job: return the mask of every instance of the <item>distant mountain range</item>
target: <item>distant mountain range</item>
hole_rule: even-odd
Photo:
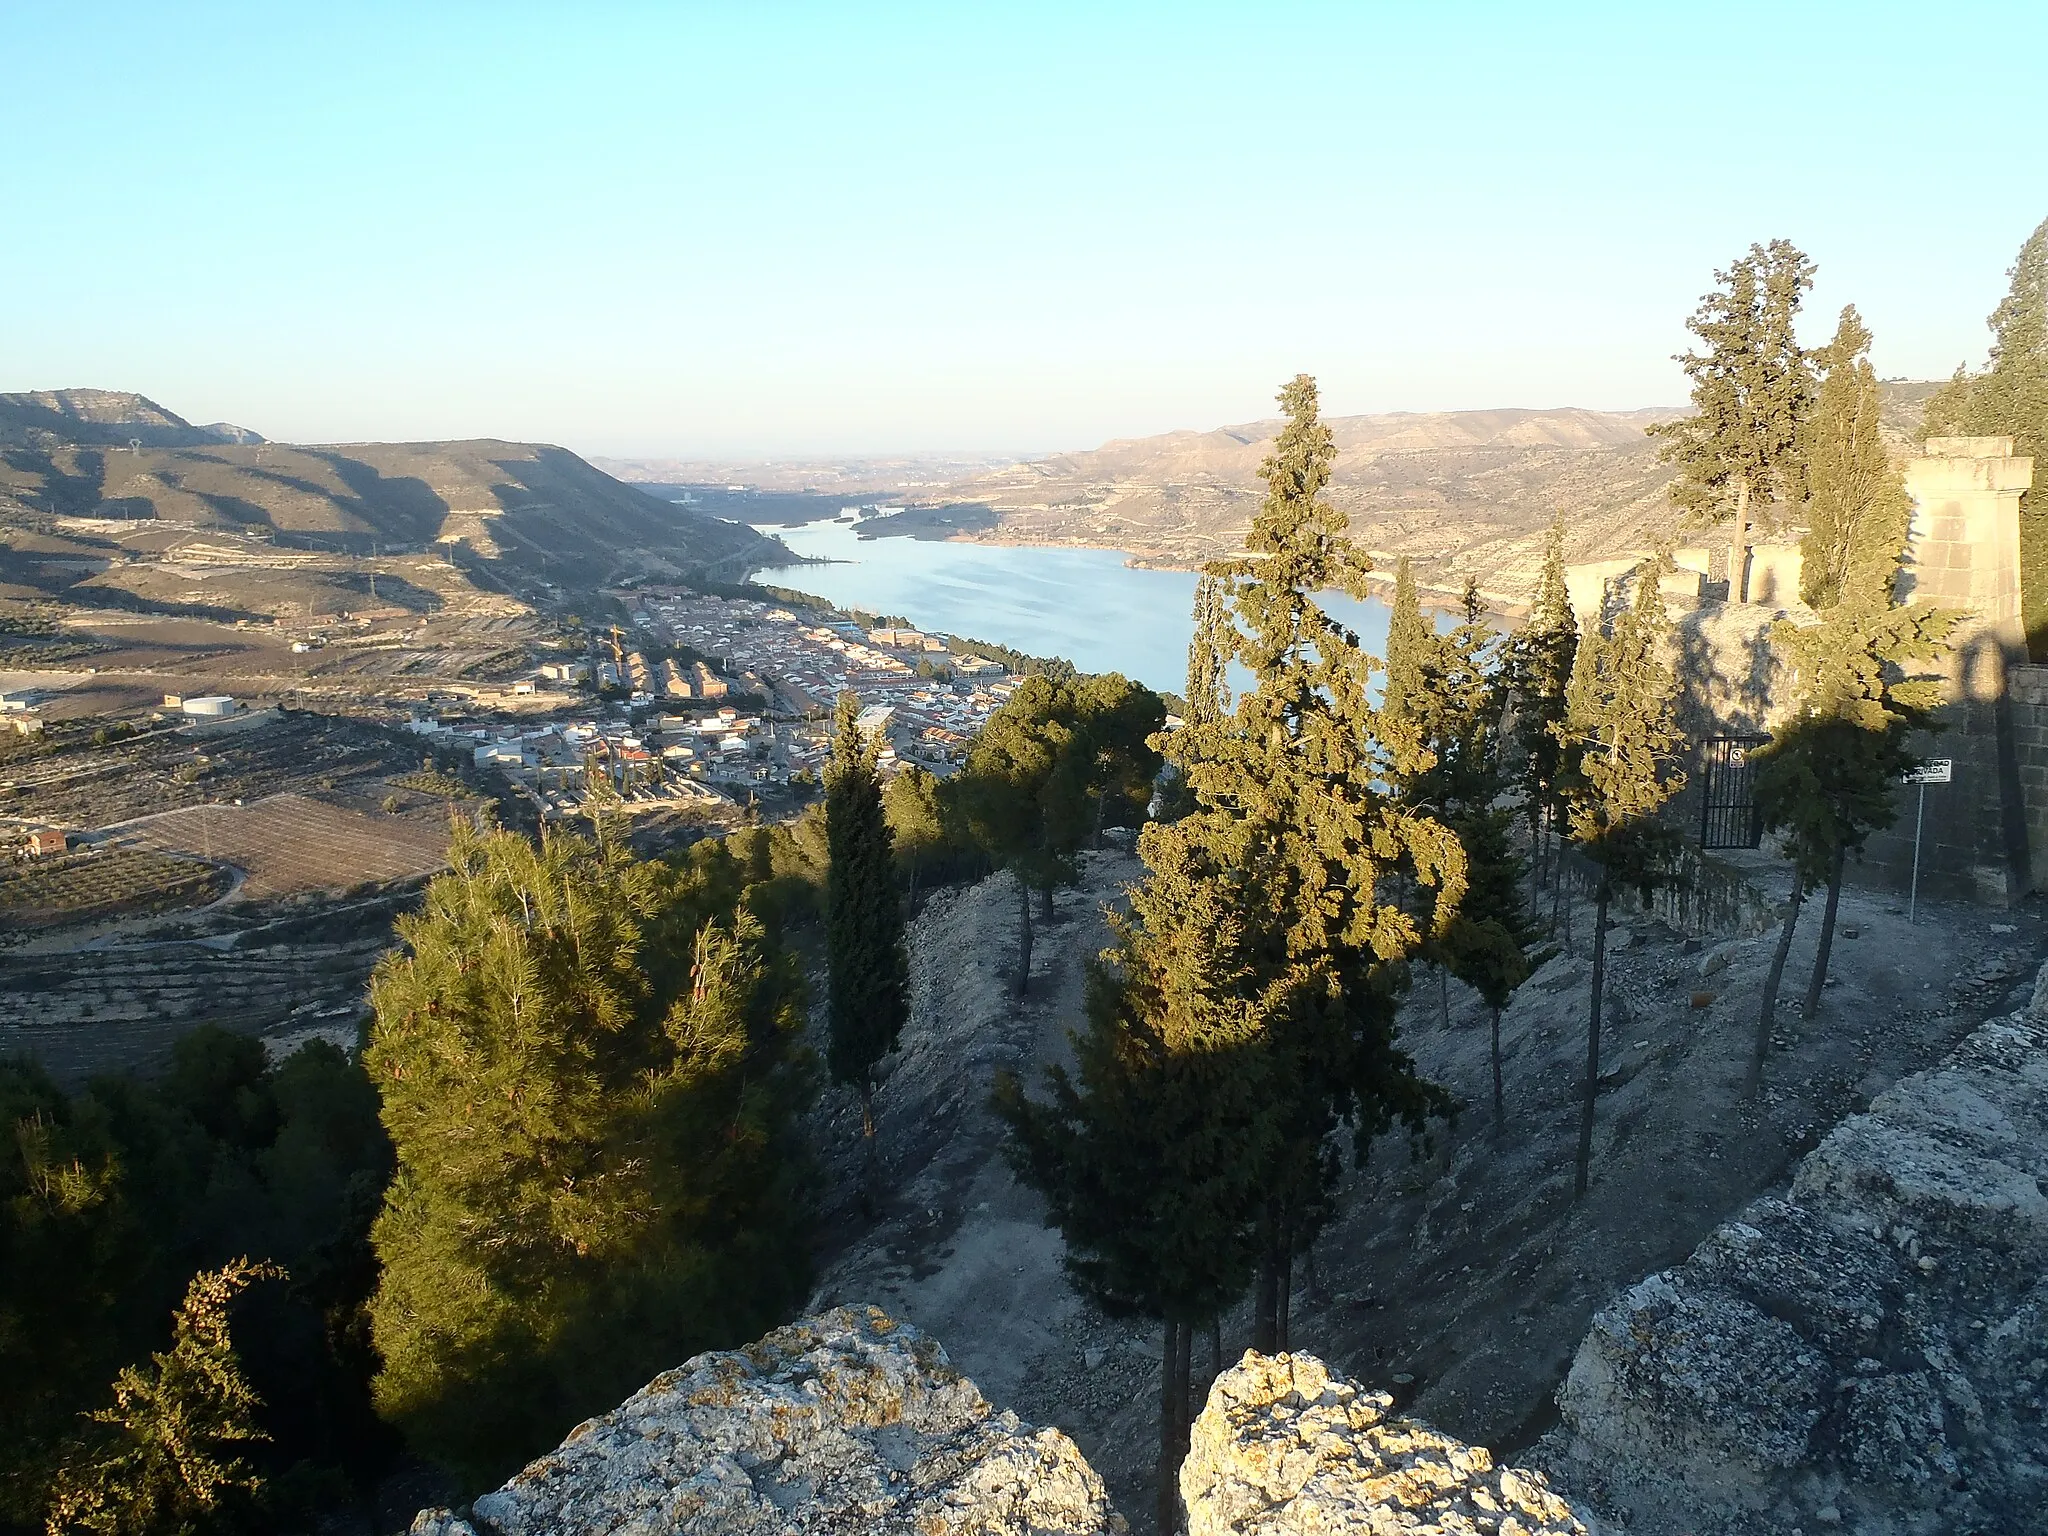
[[[489,440],[445,443],[282,445],[228,424],[198,428],[142,395],[98,390],[62,390],[0,396],[0,514],[161,520],[195,527],[264,532],[279,545],[367,554],[392,545],[457,547],[483,562],[505,561],[557,581],[589,584],[632,572],[706,574],[734,579],[781,552],[779,546],[744,527],[663,500],[613,478],[560,447]]]
[[[1559,511],[1566,517],[1568,559],[1590,559],[1654,546],[1676,528],[1667,493],[1670,476],[1645,428],[1683,413],[1674,406],[1615,412],[1566,407],[1327,417],[1339,453],[1330,499],[1351,515],[1353,533],[1391,570],[1394,558],[1409,556],[1425,584],[1455,592],[1470,575],[1496,603],[1518,603],[1534,588],[1545,528]],[[701,501],[724,509],[728,485],[756,485],[778,520],[792,520],[790,503],[803,496],[824,506],[858,497],[909,502],[916,510],[877,526],[877,533],[1119,548],[1146,563],[1189,566],[1238,548],[1265,490],[1257,472],[1281,423],[1273,420],[1115,441],[1091,450],[1001,463],[946,480],[946,459],[722,462]],[[1899,381],[1886,385],[1886,425],[1903,447],[1934,384]],[[625,461],[620,473],[671,482],[664,493],[679,491],[681,463]]]
[[[1339,452],[1329,499],[1351,515],[1354,535],[1377,554],[1412,556],[1424,581],[1454,587],[1470,572],[1498,596],[1511,597],[1533,582],[1541,532],[1559,506],[1568,511],[1573,549],[1606,551],[1640,539],[1661,519],[1667,476],[1644,429],[1678,412],[1654,409],[1618,413],[1563,409],[1354,416],[1328,419]],[[1238,547],[1265,491],[1257,474],[1281,423],[1270,420],[1200,432],[1176,432],[1011,466],[950,489],[952,496],[993,509],[996,523],[983,536],[1063,543],[1108,543],[1158,563],[1191,564]]]
[[[768,492],[869,495],[903,493],[910,496],[937,487],[945,487],[1019,462],[1018,455],[976,454],[910,455],[835,460],[811,456],[767,460],[591,457],[591,463],[626,482],[698,487],[745,486]]]

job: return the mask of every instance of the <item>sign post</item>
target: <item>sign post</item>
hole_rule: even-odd
[[[1952,759],[1932,759],[1902,776],[1902,782],[1919,786],[1911,880],[1909,891],[1909,924],[1917,922],[1917,890],[1927,785],[1931,783],[1946,784],[1952,782]]]

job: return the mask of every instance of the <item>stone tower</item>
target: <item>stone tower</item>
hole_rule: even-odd
[[[2048,669],[2028,667],[2021,601],[2019,498],[2032,484],[2033,460],[2014,456],[2011,438],[1931,438],[1925,456],[1909,461],[1903,481],[1914,508],[1900,590],[1908,602],[1969,611],[1949,657],[1942,731],[1914,744],[1926,757],[1953,762],[1952,782],[1928,786],[1920,862],[1921,892],[2009,906],[2048,875]],[[1903,886],[1910,874],[1918,793],[1910,788],[1901,794],[1902,817],[1894,828],[1871,838],[1865,864],[1887,884]]]

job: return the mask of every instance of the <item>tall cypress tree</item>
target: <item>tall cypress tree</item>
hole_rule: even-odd
[[[1272,1137],[1261,1173],[1260,1270],[1255,1309],[1255,1346],[1285,1347],[1292,1258],[1326,1221],[1334,1175],[1328,1139],[1341,1119],[1352,1124],[1360,1147],[1397,1119],[1417,1129],[1450,1101],[1420,1078],[1395,1043],[1394,1013],[1406,961],[1424,940],[1414,915],[1381,897],[1397,868],[1437,895],[1432,907],[1447,919],[1464,887],[1463,851],[1443,824],[1390,801],[1382,785],[1393,752],[1370,702],[1371,663],[1352,635],[1322,610],[1315,594],[1332,589],[1363,597],[1371,564],[1348,538],[1346,517],[1323,498],[1335,453],[1331,435],[1319,419],[1314,381],[1300,375],[1280,392],[1287,420],[1260,471],[1269,489],[1239,558],[1210,564],[1231,618],[1217,630],[1224,661],[1244,666],[1254,684],[1227,716],[1176,732],[1164,749],[1190,787],[1199,809],[1174,826],[1205,847],[1215,867],[1230,871],[1254,958],[1241,984],[1250,998],[1278,988],[1288,1000],[1259,1036]]]
[[[1513,700],[1515,745],[1520,755],[1523,805],[1529,823],[1531,906],[1546,865],[1546,833],[1562,808],[1560,793],[1567,749],[1560,733],[1566,716],[1566,696],[1580,639],[1566,584],[1563,542],[1563,515],[1559,512],[1548,531],[1537,590],[1528,615],[1507,646],[1505,668]]]
[[[1832,342],[1816,356],[1823,371],[1814,410],[1804,430],[1807,533],[1802,540],[1801,597],[1816,613],[1833,605],[1872,578],[1893,576],[1906,540],[1910,511],[1899,475],[1891,465],[1880,431],[1880,400],[1876,377],[1867,356],[1872,337],[1853,306],[1844,307]]]
[[[828,1066],[834,1080],[858,1090],[869,1182],[874,1178],[874,1072],[882,1057],[895,1048],[908,1012],[908,966],[903,915],[895,884],[893,836],[884,812],[883,792],[876,766],[878,743],[859,727],[860,699],[848,691],[836,700],[834,737],[826,773],[826,815],[829,856],[826,895],[826,932],[830,987]]]
[[[1394,596],[1390,611],[1379,726],[1383,739],[1396,744],[1395,761],[1389,765],[1399,783],[1409,784],[1436,762],[1429,746],[1438,728],[1444,705],[1438,694],[1442,684],[1442,656],[1437,632],[1421,609],[1410,560],[1405,556],[1398,561]]]
[[[1929,400],[1923,418],[1927,435],[2011,436],[2018,454],[2035,458],[2037,480],[2021,501],[2022,604],[2030,651],[2035,661],[2048,660],[2048,517],[2041,511],[2048,502],[2048,402],[2048,221],[2042,222],[2023,245],[2009,275],[2009,290],[1988,319],[1994,337],[1987,370],[1974,375],[1963,369]]]
[[[1794,335],[1795,318],[1815,270],[1810,260],[1787,240],[1772,240],[1768,246],[1756,245],[1715,276],[1720,287],[1704,296],[1687,326],[1706,348],[1677,357],[1692,383],[1693,414],[1648,429],[1667,440],[1662,454],[1680,470],[1671,498],[1701,526],[1731,515],[1729,602],[1746,602],[1751,523],[1770,528],[1775,506],[1798,498],[1800,427],[1811,405],[1812,385],[1808,362]]]
[[[1679,840],[1675,831],[1656,820],[1658,812],[1685,781],[1672,764],[1680,738],[1672,717],[1676,678],[1661,653],[1666,617],[1655,562],[1645,562],[1636,572],[1634,600],[1606,637],[1589,621],[1579,644],[1561,737],[1576,756],[1566,795],[1572,839],[1597,870],[1587,1055],[1575,1165],[1575,1197],[1587,1190],[1597,1098],[1605,966],[1605,934],[1611,901],[1620,890],[1634,888],[1646,897],[1665,877]]]
[[[1198,577],[1193,610],[1193,633],[1189,645],[1185,694],[1189,721],[1210,725],[1224,713],[1230,703],[1224,656],[1223,626],[1228,623],[1228,614],[1217,579],[1206,572]]]
[[[1394,1014],[1407,959],[1423,939],[1411,914],[1379,898],[1388,874],[1403,866],[1453,904],[1463,884],[1463,853],[1445,827],[1391,803],[1379,783],[1386,755],[1369,702],[1370,660],[1315,599],[1332,586],[1361,595],[1368,563],[1344,535],[1344,517],[1321,498],[1334,450],[1305,375],[1281,392],[1288,421],[1263,468],[1269,491],[1240,559],[1210,565],[1218,606],[1208,615],[1220,666],[1244,665],[1255,684],[1230,711],[1198,716],[1163,745],[1196,801],[1188,816],[1144,828],[1139,847],[1147,868],[1108,968],[1093,983],[1089,1031],[1077,1041],[1078,1081],[1054,1072],[1050,1104],[1028,1101],[1012,1081],[998,1089],[1021,1174],[1042,1190],[1068,1241],[1070,1271],[1106,1307],[1164,1322],[1159,1529],[1170,1532],[1176,1517],[1171,1478],[1186,1445],[1191,1333],[1232,1301],[1256,1267],[1255,1347],[1286,1347],[1290,1258],[1327,1217],[1336,1165],[1331,1138],[1349,1120],[1360,1149],[1397,1121],[1416,1131],[1449,1108],[1448,1095],[1421,1080],[1395,1042]]]

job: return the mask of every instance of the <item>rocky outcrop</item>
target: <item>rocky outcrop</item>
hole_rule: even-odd
[[[1762,1198],[1704,1242],[1685,1264],[1639,1282],[1596,1318],[1558,1397],[1564,1420],[1535,1458],[1640,1536],[1802,1529],[1894,1533],[2048,1532],[2048,1056],[2047,992],[2026,1012],[1981,1027],[1938,1067],[1905,1079],[1835,1130],[1802,1164],[1785,1196]]]
[[[1305,1353],[1267,1357],[1252,1351],[1214,1383],[1179,1476],[1190,1536],[1307,1536],[1341,1532],[1428,1536],[1539,1536],[1543,1533],[1587,1533],[1589,1528],[1539,1474],[1497,1467],[1487,1449],[1465,1445],[1416,1421],[1392,1416],[1390,1396],[1360,1389]]]
[[[1098,1478],[1066,1435],[992,1408],[931,1338],[866,1306],[841,1308],[778,1330],[743,1351],[704,1354],[653,1382],[461,1514],[442,1509],[421,1512],[410,1536],[1113,1536],[1127,1532]],[[1252,1354],[1216,1380],[1180,1476],[1192,1536],[1288,1536],[1349,1531],[1426,1536],[1588,1536],[1590,1529],[1538,1474],[1496,1467],[1489,1453],[1392,1414],[1390,1398],[1334,1376],[1313,1356]]]
[[[468,1520],[442,1510],[423,1512],[413,1524],[413,1536],[578,1536],[630,1532],[638,1536],[851,1536],[1106,1536],[1126,1530],[1094,1472],[1063,1432],[1024,1425],[1013,1413],[994,1410],[933,1340],[871,1308],[842,1308],[778,1329],[745,1350],[704,1354],[657,1378],[615,1410],[578,1427],[560,1447],[476,1502]]]

